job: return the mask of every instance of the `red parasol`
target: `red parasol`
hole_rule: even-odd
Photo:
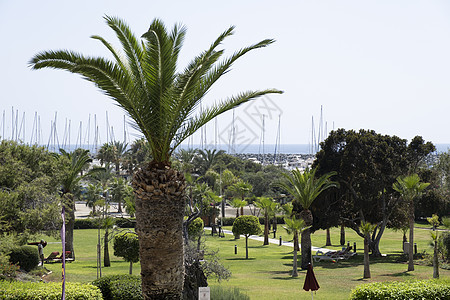
[[[313,291],[317,291],[320,287],[314,274],[313,269],[311,264],[309,264],[308,267],[303,288],[306,291]]]

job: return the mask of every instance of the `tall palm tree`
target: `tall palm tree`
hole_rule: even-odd
[[[262,210],[263,210],[264,214],[264,240],[263,245],[269,245],[269,217],[275,214],[276,209],[277,207],[277,203],[273,201],[273,199],[266,197],[259,197],[257,201],[256,202],[256,206]]]
[[[298,250],[296,246],[294,246],[298,244],[298,234],[309,228],[302,219],[296,219],[295,215],[290,217],[291,218],[284,218],[285,224],[286,225],[282,227],[287,231],[288,234],[292,234],[293,236],[293,241],[294,245],[293,250],[293,268],[292,277],[298,277],[297,256],[297,252]]]
[[[370,235],[373,231],[375,227],[376,226],[368,222],[361,222],[359,229],[363,234],[364,236],[364,265],[363,278],[371,278],[370,268],[369,253],[369,247]]]
[[[285,178],[287,179],[288,183],[284,182],[280,183],[280,186],[284,188],[287,192],[293,196],[293,202],[294,206],[301,206],[303,210],[300,212],[300,216],[305,222],[306,226],[311,226],[313,222],[313,217],[309,208],[318,195],[328,188],[334,187],[338,187],[338,183],[330,180],[332,176],[336,175],[336,172],[332,172],[325,174],[318,178],[315,177],[316,169],[307,169],[303,172],[298,169],[293,170],[288,174],[282,173]],[[307,269],[308,264],[311,263],[311,244],[310,229],[305,229],[301,235],[301,248],[302,258],[301,269]]]
[[[408,210],[409,226],[409,249],[408,256],[409,254],[408,265],[408,271],[414,271],[413,257],[414,229],[414,200],[421,195],[424,190],[428,187],[430,183],[424,183],[420,181],[420,177],[416,174],[415,174],[404,177],[398,177],[396,182],[393,185],[394,190],[400,193],[400,194],[406,202],[409,208]]]
[[[143,295],[145,299],[180,299],[182,291],[184,278],[182,227],[184,207],[184,176],[170,166],[170,158],[174,150],[187,138],[215,117],[244,103],[270,93],[282,93],[274,89],[244,92],[218,103],[200,112],[196,111],[203,97],[220,77],[229,71],[235,61],[250,51],[265,47],[274,42],[271,38],[239,50],[226,59],[219,60],[224,53],[224,49],[217,49],[224,39],[233,34],[234,26],[230,27],[217,38],[208,49],[193,59],[186,68],[177,73],[177,61],[184,40],[186,28],[176,24],[170,32],[160,19],[153,20],[147,32],[142,35],[142,40],[135,36],[125,22],[117,18],[105,16],[106,21],[116,34],[125,53],[119,51],[103,38],[99,36],[92,37],[100,42],[113,54],[114,60],[94,57],[87,57],[72,51],[50,51],[42,52],[34,56],[30,62],[32,69],[52,68],[61,69],[82,75],[86,79],[92,82],[126,111],[132,122],[133,127],[142,133],[148,142],[153,160],[134,173],[133,184],[136,195],[136,228],[139,238]]]
[[[63,177],[61,187],[62,196],[64,200],[65,210],[68,215],[66,219],[67,221],[65,239],[65,250],[70,252],[72,258],[75,258],[73,243],[73,235],[75,220],[75,201],[73,193],[80,183],[80,181],[86,177],[91,175],[97,171],[93,170],[83,173],[83,171],[92,161],[89,155],[89,151],[87,150],[78,149],[73,152],[67,152],[61,148],[60,150],[61,155],[57,159],[65,159],[67,162],[67,169]]]
[[[101,185],[98,183],[94,184],[88,184],[86,194],[85,193],[86,206],[92,208],[92,213],[95,217],[96,213],[96,208],[99,204],[99,200],[101,199],[102,191],[103,191]]]

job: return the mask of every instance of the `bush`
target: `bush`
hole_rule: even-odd
[[[203,231],[204,225],[204,224],[203,220],[199,217],[198,217],[195,219],[189,224],[188,229],[188,235],[190,239],[193,239],[201,235]]]
[[[115,223],[118,227],[123,228],[135,228],[136,223],[136,219],[134,218],[116,218],[115,221]]]
[[[350,299],[355,300],[363,299],[367,300],[388,299],[396,299],[400,300],[407,299],[450,299],[450,280],[428,280],[416,281],[394,282],[379,282],[361,285],[352,290]]]
[[[219,300],[250,300],[250,297],[240,292],[241,291],[237,288],[223,288],[220,286],[212,286],[210,290],[210,299]]]
[[[443,233],[441,236],[442,244],[444,249],[443,250],[445,257],[447,261],[450,261],[450,234],[448,233]]]
[[[130,275],[111,275],[103,277],[92,282],[93,285],[97,286],[100,290],[103,296],[103,300],[117,300],[138,299],[142,299],[141,281],[140,276]]]
[[[22,246],[13,248],[9,254],[11,264],[18,264],[21,269],[28,272],[37,267],[39,263],[39,256],[37,247],[27,246]]]
[[[222,218],[223,220],[223,226],[232,226],[236,218],[234,217],[225,217],[227,218]],[[277,225],[282,224],[284,224],[284,216],[277,216]],[[259,217],[259,223],[263,225],[264,223],[264,217]],[[270,221],[272,225],[272,219],[274,218],[270,218]],[[219,220],[219,225],[220,223],[220,218]]]
[[[42,283],[44,282],[18,282],[20,281],[8,282],[2,281],[0,284],[0,299],[19,300],[39,300],[43,299],[52,300],[57,300],[61,299],[62,294],[60,282]],[[102,300],[102,295],[99,289],[91,284],[66,282],[66,287],[65,300]]]
[[[97,219],[89,218],[85,219],[75,219],[74,225],[74,229],[97,229],[99,224]]]

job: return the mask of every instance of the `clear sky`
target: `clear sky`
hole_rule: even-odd
[[[60,142],[63,138],[66,119],[71,121],[71,144],[75,142],[82,121],[82,139],[86,141],[88,119],[91,114],[90,142],[94,135],[94,114],[100,129],[100,141],[106,141],[106,110],[116,139],[123,139],[123,112],[90,83],[73,74],[64,71],[48,70],[31,71],[27,63],[33,55],[44,50],[70,49],[89,55],[110,56],[99,41],[91,39],[91,35],[100,35],[118,46],[116,38],[103,19],[104,15],[116,16],[125,20],[137,35],[144,34],[153,18],[161,18],[169,28],[179,21],[188,28],[179,67],[183,68],[193,57],[208,47],[217,36],[231,25],[236,25],[235,34],[223,44],[226,54],[266,38],[275,38],[277,42],[267,48],[249,53],[233,66],[233,70],[221,79],[205,99],[205,105],[239,92],[251,89],[277,88],[286,92],[235,110],[235,123],[241,135],[247,135],[240,142],[260,143],[262,119],[255,114],[265,115],[265,144],[275,143],[279,115],[281,114],[281,144],[308,144],[311,140],[313,115],[317,134],[321,107],[323,106],[323,128],[372,129],[380,133],[410,139],[418,134],[435,143],[450,143],[450,2],[425,0],[385,1],[216,1],[16,1],[0,0],[1,67],[0,78],[0,134],[10,138],[13,127],[12,109],[20,127],[25,112],[25,141],[30,142],[35,113],[39,115],[42,130],[41,143],[46,144],[49,138],[51,125],[57,111],[57,129]],[[229,139],[230,125],[233,119],[231,111],[207,126],[206,133],[209,144],[215,139],[215,130],[221,143]],[[199,133],[194,138],[194,143],[199,143]]]

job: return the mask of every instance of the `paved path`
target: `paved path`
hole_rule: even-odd
[[[329,251],[336,251],[331,249],[316,247],[312,246],[312,251],[321,251],[325,253]],[[264,237],[255,235],[252,235],[248,238],[255,240],[263,242],[264,241]],[[293,246],[293,242],[282,241],[282,246],[294,247]],[[269,243],[279,245],[279,239],[277,239],[269,238]],[[228,230],[224,230],[222,231],[226,234],[233,235],[232,231]],[[211,227],[205,227],[205,229],[210,231],[211,229]],[[245,238],[245,236],[241,235],[242,238]]]

